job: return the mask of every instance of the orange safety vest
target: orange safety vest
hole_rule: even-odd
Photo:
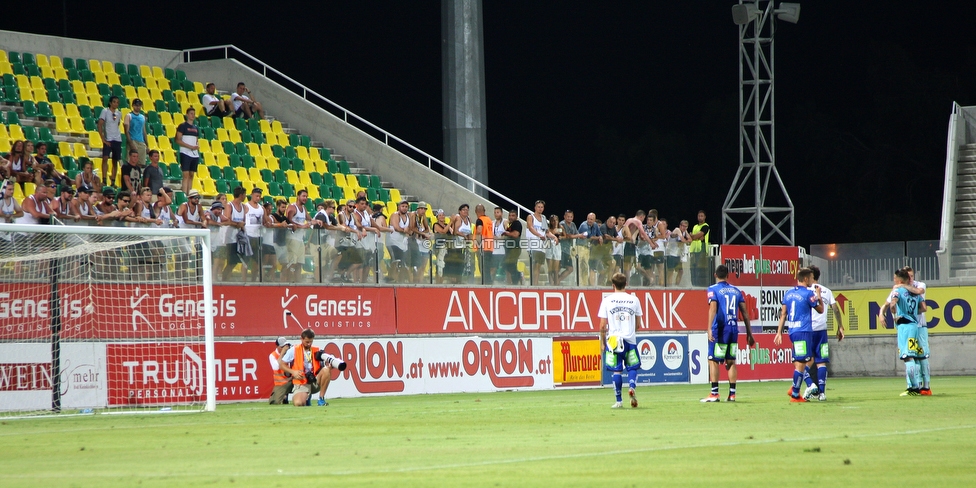
[[[304,372],[304,345],[300,344],[295,347],[295,356],[292,369]],[[315,353],[319,351],[319,348],[313,346],[310,348],[311,352],[312,370],[313,374],[317,373],[321,368],[321,363],[315,358]],[[293,377],[293,385],[302,385],[308,383],[307,377],[299,379]]]
[[[274,370],[274,386],[280,386],[285,385],[289,379],[284,371],[280,367]],[[280,354],[277,347],[271,354],[276,360],[280,358]]]
[[[482,242],[482,249],[487,252],[493,251],[494,247],[494,226],[492,220],[486,216],[481,216],[477,218],[482,224],[481,230]]]

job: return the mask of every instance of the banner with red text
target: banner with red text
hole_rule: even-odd
[[[0,343],[0,410],[42,410],[52,408],[51,344],[25,343]],[[61,372],[60,379],[61,409],[92,408],[104,406],[106,402],[106,374],[105,345],[101,343],[63,343],[61,347]]]
[[[580,337],[571,337],[556,337],[552,338],[553,380],[555,386],[599,386],[601,383],[603,364],[601,357],[602,348],[598,336]]]
[[[609,292],[598,290],[571,290],[516,288],[510,289],[488,288],[397,288],[397,334],[492,333],[508,334],[517,333],[597,333],[600,321],[597,316],[603,296]],[[640,332],[675,332],[706,329],[708,307],[705,290],[640,290],[632,292],[642,303],[644,326]]]
[[[784,335],[782,344],[778,346],[773,344],[774,334],[755,333],[756,347],[749,347],[746,340],[746,334],[739,334],[736,362],[739,380],[782,380],[791,379],[794,370],[793,361],[792,345],[788,336]],[[689,346],[692,356],[702,358],[702,364],[703,372],[698,375],[699,380],[695,381],[695,372],[693,371],[693,383],[698,383],[703,373],[707,379],[707,363],[708,359],[707,339],[703,340],[694,334],[689,337]],[[724,367],[719,367],[721,381],[728,381],[727,372]]]
[[[787,246],[725,245],[721,245],[721,251],[722,263],[729,268],[728,282],[738,287],[749,286],[782,286],[791,287],[796,285],[795,275],[802,265],[800,258],[799,247]]]

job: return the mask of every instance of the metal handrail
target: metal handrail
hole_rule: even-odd
[[[434,162],[444,169],[448,170],[474,187],[495,195],[514,206],[514,208],[527,214],[532,213],[529,209],[503,194],[493,189],[453,167],[445,163],[394,135],[309,88],[257,58],[231,44],[187,49],[182,51],[183,61],[187,63],[191,62],[192,53],[219,51],[223,50],[223,59],[233,59],[230,55],[231,49],[262,67],[262,75],[267,79],[269,71],[300,88],[300,92],[286,88],[310,103],[315,103],[315,100],[309,98],[310,95],[319,101],[325,103],[342,112],[344,121],[350,124],[349,117],[383,134],[383,139],[368,135],[392,148],[390,141],[392,140],[410,149],[427,160],[427,167],[431,170]],[[417,164],[422,164],[419,160]]]

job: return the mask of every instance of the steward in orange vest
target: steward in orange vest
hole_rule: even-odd
[[[292,398],[294,406],[308,406],[311,402],[311,395],[317,392],[320,396],[317,402],[318,406],[326,406],[325,393],[331,381],[333,368],[343,371],[347,367],[344,362],[312,345],[315,333],[309,329],[302,332],[301,337],[301,343],[285,352],[278,360],[280,368],[286,373],[291,375],[294,393]]]
[[[287,341],[285,337],[279,337],[276,342],[276,348],[269,356],[270,363],[273,370],[274,386],[270,398],[270,404],[274,405],[278,405],[287,403],[287,399],[293,388],[293,384],[289,375],[282,370],[278,361],[281,356],[291,348],[291,343]]]

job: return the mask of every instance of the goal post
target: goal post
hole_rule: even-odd
[[[0,417],[89,412],[214,411],[216,405],[211,244],[209,230],[186,229],[0,224]]]

